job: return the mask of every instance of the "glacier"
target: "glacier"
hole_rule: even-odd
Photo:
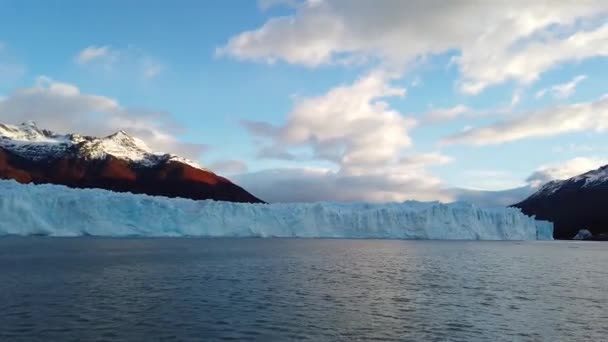
[[[123,237],[128,236],[258,237],[347,238],[432,239],[485,240],[552,240],[553,226],[551,222],[539,221],[525,215],[518,208],[506,208],[482,209],[467,203],[414,202],[379,204],[357,203],[323,203],[245,204],[209,200],[197,201],[186,199],[119,193],[98,189],[74,189],[58,185],[43,184],[39,185],[21,184],[11,180],[0,180],[0,235],[95,236]]]

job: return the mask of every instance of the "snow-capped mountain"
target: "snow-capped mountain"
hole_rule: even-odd
[[[125,131],[121,130],[106,137],[100,138],[75,134],[58,134],[48,130],[39,128],[32,120],[17,126],[4,124],[0,124],[0,146],[22,157],[32,160],[42,160],[56,157],[71,153],[90,160],[99,159],[104,159],[108,156],[129,161],[141,166],[150,167],[169,160],[173,160],[185,163],[196,168],[203,169],[194,162],[171,154],[152,152],[142,140],[128,135]]]
[[[82,188],[101,188],[117,191],[139,193],[196,199],[213,199],[240,202],[259,202],[261,201],[236,185],[191,161],[172,154],[154,152],[141,140],[120,131],[102,138],[73,134],[59,134],[39,127],[33,122],[29,121],[19,125],[0,124],[0,179],[14,179],[23,183],[50,183]]]
[[[608,233],[608,212],[605,208],[606,199],[608,199],[608,165],[602,167],[568,179],[552,181],[542,186],[539,190],[523,201],[513,206],[521,208],[523,212],[529,215],[535,215],[540,219],[555,222],[555,238],[570,239],[574,237],[580,229],[588,229],[595,235]]]
[[[567,188],[574,189],[580,189],[591,188],[600,186],[608,186],[608,164],[596,170],[593,170],[566,180],[557,180],[551,181],[542,186],[539,190],[530,196],[530,198],[541,197],[546,197],[563,190]]]

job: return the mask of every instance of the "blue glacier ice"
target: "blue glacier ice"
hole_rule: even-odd
[[[538,221],[525,215],[515,208],[482,209],[467,203],[410,202],[385,204],[342,204],[332,203],[246,204],[222,202],[209,200],[199,201],[119,193],[97,189],[73,189],[56,185],[25,185],[12,181],[0,180],[0,235],[99,236],[189,236],[212,237],[291,237],[433,239],[500,240],[552,240],[553,226],[550,222]]]

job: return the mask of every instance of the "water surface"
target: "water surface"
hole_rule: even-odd
[[[608,244],[599,242],[483,242],[291,239],[177,239],[23,238],[0,238],[0,341],[78,341],[87,340],[126,341],[298,340],[469,341],[602,341],[608,333]]]

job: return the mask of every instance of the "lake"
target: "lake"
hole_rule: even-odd
[[[601,341],[608,337],[608,243],[564,241],[529,242],[423,241],[300,239],[97,238],[0,237],[0,341],[188,341],[239,340],[279,341],[298,340],[325,341],[492,341]]]

